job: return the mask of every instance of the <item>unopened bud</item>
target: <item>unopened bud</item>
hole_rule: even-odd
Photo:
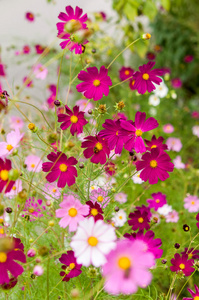
[[[8,176],[9,180],[14,181],[16,181],[20,176],[20,174],[18,170],[16,169],[11,169],[8,174]]]
[[[140,37],[144,40],[147,40],[151,38],[151,34],[147,33],[144,34]]]
[[[36,127],[34,123],[29,123],[28,127],[32,132]]]

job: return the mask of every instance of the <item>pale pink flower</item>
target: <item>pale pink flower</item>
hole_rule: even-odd
[[[19,129],[14,130],[16,131],[11,131],[11,132],[7,134],[6,141],[7,142],[0,142],[0,157],[3,158],[7,157],[8,155],[12,154],[12,153],[15,149],[19,147],[19,144],[24,135],[24,133],[21,134],[19,130]]]
[[[168,213],[165,218],[167,223],[172,222],[173,223],[177,223],[179,219],[179,215],[177,211],[173,210],[173,211]]]
[[[126,194],[122,192],[115,194],[114,198],[115,200],[116,201],[120,203],[124,203],[127,202],[127,194]]]
[[[166,143],[168,147],[169,150],[172,150],[178,152],[181,150],[182,146],[181,140],[179,138],[171,137],[167,139]]]
[[[194,196],[190,195],[188,196],[184,199],[185,205],[184,203],[184,208],[188,210],[190,212],[198,212],[199,210],[199,198],[198,200],[197,196]]]
[[[175,130],[174,129],[173,125],[169,124],[165,124],[163,127],[163,131],[166,133],[171,133]]]
[[[48,73],[48,69],[41,64],[38,64],[34,67],[33,72],[35,74],[35,78],[37,78],[43,80],[45,79]]]
[[[116,295],[121,294],[131,294],[136,292],[139,287],[144,288],[150,284],[152,277],[151,273],[149,272],[149,268],[155,264],[154,255],[150,252],[146,251],[146,244],[139,240],[129,241],[131,240],[121,240],[117,242],[117,248],[111,251],[107,256],[107,263],[103,267],[102,274],[105,279],[105,283],[104,288],[108,293]]]
[[[76,100],[76,105],[79,106],[79,110],[85,112],[85,116],[88,117],[92,116],[90,115],[92,114],[88,114],[88,110],[92,110],[94,107],[93,103],[87,101],[89,100],[85,99],[81,99],[77,101]]]
[[[192,129],[193,135],[197,136],[199,139],[199,126],[197,125],[193,126]]]
[[[81,204],[81,202],[72,195],[65,196],[65,200],[59,204],[61,208],[56,210],[56,217],[61,218],[62,218],[59,223],[60,227],[67,228],[65,227],[69,226],[69,232],[77,231],[76,230],[78,225],[80,221],[84,220],[84,216],[88,215],[89,213],[89,207],[90,206]]]
[[[104,265],[107,261],[105,255],[107,255],[111,250],[115,248],[116,244],[115,242],[117,238],[115,233],[114,226],[106,224],[103,220],[99,220],[95,222],[94,218],[88,218],[81,222],[80,222],[75,235],[74,235],[70,244],[71,247],[74,252],[77,259],[77,263],[83,265],[87,267],[91,265],[98,267]]]
[[[177,156],[173,161],[174,165],[176,169],[185,169],[185,164],[182,162],[181,157],[182,156]]]
[[[24,123],[22,119],[20,117],[12,116],[10,119],[10,128],[13,129],[22,129],[24,125]]]
[[[6,197],[11,198],[15,197],[18,193],[22,191],[22,181],[19,179],[17,179],[14,184],[10,192],[6,193]]]
[[[40,172],[42,169],[42,163],[43,163],[40,157],[39,157],[35,155],[31,155],[27,156],[25,160],[25,164],[27,165],[27,170],[31,172],[31,171],[34,172]]]
[[[42,275],[44,271],[42,266],[37,265],[34,267],[33,274],[37,276],[41,276]]]
[[[110,200],[110,198],[108,196],[108,192],[100,188],[92,190],[90,195],[90,199],[93,203],[97,202],[101,205],[100,206],[106,207],[108,204]]]
[[[60,190],[57,186],[56,183],[46,183],[43,189],[44,190],[42,191],[47,192],[45,194],[44,192],[44,196],[47,200],[52,200],[53,198],[58,199],[60,198],[61,194]],[[52,196],[50,196],[46,194],[47,193],[50,194]]]

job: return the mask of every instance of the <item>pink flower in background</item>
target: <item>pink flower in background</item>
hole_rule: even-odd
[[[199,119],[199,111],[193,111],[191,114],[192,118],[197,119]]]
[[[31,172],[31,171],[34,172],[40,172],[42,169],[42,162],[41,158],[35,155],[28,155],[25,160],[25,164],[27,165],[27,170]]]
[[[185,169],[185,164],[182,162],[181,157],[182,156],[177,156],[173,161],[174,165],[176,169]]]
[[[13,181],[9,180],[9,172],[12,168],[12,165],[10,160],[9,159],[5,159],[5,162],[1,157],[0,159],[0,193],[4,190],[5,193],[9,193],[12,188],[15,182],[16,181]]]
[[[33,73],[35,74],[35,78],[43,80],[45,79],[48,73],[48,69],[41,64],[40,63],[36,65],[33,69]]]
[[[33,274],[37,276],[39,276],[43,275],[44,271],[43,267],[39,265],[36,265],[33,270]]]
[[[127,194],[126,194],[122,192],[115,194],[114,198],[115,200],[116,201],[120,203],[124,203],[127,202]]]
[[[47,100],[47,105],[48,103],[49,108],[52,108],[50,109],[54,108],[54,102],[56,99],[56,85],[54,84],[50,84],[48,87],[48,88],[51,93]]]
[[[61,194],[60,190],[56,185],[55,183],[46,183],[43,189],[44,192],[47,192],[45,193],[43,193],[45,198],[48,200],[52,200],[53,198],[58,199],[60,198]],[[48,193],[50,195],[45,194]]]
[[[61,219],[59,222],[60,227],[67,228],[65,227],[69,226],[69,232],[75,232],[80,221],[84,220],[84,216],[88,215],[89,213],[89,207],[90,206],[81,204],[81,202],[72,195],[68,195],[59,205],[61,208],[56,210],[56,217]]]
[[[171,137],[167,139],[166,143],[168,147],[168,150],[170,150],[178,152],[181,150],[182,146],[181,140],[179,138]]]
[[[33,22],[35,18],[34,14],[31,12],[27,12],[25,16],[28,21]]]
[[[35,44],[35,49],[37,54],[42,54],[45,49],[45,47],[44,47],[39,44],[37,44],[36,46]]]
[[[179,219],[179,215],[177,211],[173,210],[172,211],[168,213],[165,217],[166,221],[166,223],[172,222],[173,223],[177,223]]]
[[[194,57],[193,55],[186,55],[184,58],[184,62],[187,63],[191,63],[193,61]]]
[[[163,131],[166,133],[172,133],[174,131],[174,127],[170,124],[165,124],[163,127]]]
[[[148,62],[148,63],[141,66],[139,68],[140,71],[135,72],[133,76],[133,79],[135,79],[135,83],[134,86],[138,91],[139,94],[144,94],[147,90],[149,93],[156,89],[155,85],[153,83],[157,84],[159,85],[162,81],[162,79],[158,76],[162,76],[163,74],[162,70],[160,69],[156,69],[150,70],[154,67],[155,63],[156,62]]]
[[[185,205],[184,203],[184,208],[188,210],[190,212],[198,212],[199,210],[199,198],[196,196],[189,195],[189,196],[184,199]]]
[[[114,295],[123,294],[131,294],[136,292],[139,286],[143,288],[149,285],[151,281],[152,277],[151,273],[149,272],[149,268],[153,266],[155,263],[153,254],[145,250],[145,243],[137,240],[133,241],[125,240],[121,240],[117,242],[117,248],[111,251],[107,256],[107,261],[102,270],[103,277],[105,278],[105,283],[104,287],[105,291],[109,293]]]
[[[180,254],[177,253],[173,256],[175,257],[171,259],[171,264],[174,265],[170,267],[171,271],[174,272],[178,273],[179,271],[184,272],[182,273],[186,276],[190,276],[193,273],[195,269],[193,268],[194,260],[192,259],[188,259],[188,255],[183,253],[181,257]]]
[[[81,111],[85,112],[85,116],[88,117],[92,117],[90,116],[92,115],[88,114],[88,111],[93,109],[94,107],[94,105],[86,99],[81,99],[77,101],[76,100],[76,105],[79,106],[80,111]]]
[[[10,123],[10,128],[13,129],[22,129],[24,125],[24,124],[23,120],[19,117],[13,116],[12,115],[9,121]]]
[[[196,284],[195,286],[194,284],[195,290],[195,292],[189,288],[187,288],[187,289],[191,295],[193,297],[189,298],[191,297],[186,297],[182,299],[185,300],[199,300],[199,289]]]
[[[97,189],[92,190],[90,196],[90,201],[91,199],[94,204],[96,202],[100,204],[100,206],[105,207],[107,206],[110,201],[110,197],[108,197],[108,191],[106,191],[100,188],[99,188]]]
[[[192,127],[192,131],[193,135],[197,136],[199,139],[199,126],[197,125],[196,125]]]
[[[132,77],[135,71],[130,67],[125,67],[123,66],[119,71],[119,76],[122,81],[127,80],[127,79]]]
[[[155,212],[156,211],[165,204],[167,203],[166,196],[167,195],[160,193],[162,192],[157,192],[159,193],[154,193],[151,195],[153,199],[147,199],[147,201],[149,204],[149,208],[154,208]]]
[[[43,205],[42,207],[42,200],[40,199],[37,200],[33,197],[26,200],[25,205],[23,210],[25,213],[21,216],[23,217],[27,215],[30,217],[30,221],[34,221],[38,218],[43,217],[43,211],[47,210],[45,209],[47,208]]]
[[[129,86],[131,90],[136,90],[135,83],[135,79],[130,79],[129,82]]]
[[[175,87],[176,89],[181,88],[182,84],[182,80],[181,82],[180,78],[175,78],[171,80],[171,83],[174,89]]]
[[[109,76],[108,75],[108,69],[105,68],[105,66],[101,66],[99,72],[96,67],[91,67],[87,68],[87,71],[82,70],[78,75],[78,79],[82,81],[84,81],[76,86],[77,91],[83,93],[84,96],[89,99],[93,99],[95,101],[99,100],[104,96],[102,95],[108,96],[109,92],[109,88],[112,84],[112,82]]]
[[[5,67],[4,64],[0,63],[0,76],[1,76],[5,77],[6,75],[5,71]]]
[[[70,250],[66,252],[68,253],[66,254],[62,254],[62,255],[59,259],[59,261],[63,264],[65,264],[61,267],[63,271],[60,272],[60,276],[63,276],[62,281],[66,281],[67,282],[72,278],[79,276],[82,272],[81,269],[82,265],[81,264],[77,264],[76,257],[75,259],[74,252]]]
[[[12,132],[8,133],[6,138],[6,142],[0,142],[0,154],[1,158],[4,158],[11,154],[15,149],[19,147],[19,144],[24,135],[24,133],[21,134],[18,128],[14,131],[10,131]]]
[[[26,86],[26,87],[30,88],[28,87],[33,87],[33,81],[29,79],[31,78],[28,78],[27,76],[23,78],[23,82]]]
[[[23,48],[23,54],[29,54],[31,51],[31,49],[29,45],[25,45]]]

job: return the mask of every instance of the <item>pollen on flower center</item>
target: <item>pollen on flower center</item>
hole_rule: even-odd
[[[194,205],[195,203],[195,201],[191,201],[191,205]]]
[[[142,77],[144,80],[148,80],[149,78],[149,74],[148,73],[144,73],[142,76]]]
[[[0,263],[5,263],[7,259],[7,257],[6,253],[2,252],[0,252]]]
[[[100,142],[96,143],[96,144],[94,148],[94,153],[97,153],[103,149],[103,147],[101,143]]]
[[[54,193],[58,190],[55,188],[51,191]]]
[[[135,80],[132,80],[131,85],[134,86],[135,82]]]
[[[153,145],[152,144],[151,149],[156,148],[157,148],[157,145]]]
[[[95,237],[92,236],[88,238],[88,244],[93,247],[97,245],[98,243],[98,239]]]
[[[157,198],[155,202],[158,203],[161,201],[158,199]]]
[[[34,209],[33,210],[32,208],[27,210],[31,213],[35,212],[34,211]]]
[[[122,219],[124,217],[120,216],[119,215],[119,219]]]
[[[60,171],[62,172],[66,172],[67,170],[67,165],[65,164],[61,164],[59,167]]]
[[[13,185],[12,190],[16,190],[16,186],[14,186]]]
[[[70,263],[69,266],[71,270],[75,268],[75,264],[74,263]]]
[[[129,258],[127,257],[121,257],[120,259],[119,257],[118,264],[118,265],[121,269],[126,270],[130,268],[131,266],[131,262]]]
[[[7,181],[8,179],[8,171],[6,170],[1,170],[0,175],[0,179],[4,180],[2,181]]]
[[[73,115],[72,115],[70,119],[71,123],[77,123],[78,121],[78,120],[77,116]]]
[[[31,164],[31,167],[34,168],[35,166],[35,164]]]
[[[101,82],[100,84],[100,80],[97,79],[93,81],[93,85],[96,87],[100,86]]]
[[[150,167],[154,168],[158,167],[156,166],[158,165],[156,160],[151,160],[150,163]]]
[[[75,217],[77,214],[77,209],[73,208],[70,208],[68,212],[68,215],[71,217]]]
[[[11,151],[13,148],[14,147],[10,144],[8,144],[6,148],[8,151]]]
[[[136,136],[142,136],[142,132],[143,134],[142,130],[138,129],[137,129],[135,133],[136,133]]]
[[[2,227],[0,230],[0,234],[4,234],[4,229]]]
[[[101,195],[97,197],[97,201],[102,202],[104,199]]]
[[[179,266],[180,269],[183,270],[185,269],[185,264],[181,263]]]
[[[91,208],[91,214],[94,216],[98,215],[98,213],[97,209],[93,208],[92,210]]]
[[[199,296],[196,296],[192,299],[195,300],[199,300]]]
[[[116,131],[116,135],[118,136],[118,131]]]
[[[125,73],[125,75],[129,75],[130,71],[129,73],[129,70],[127,70],[123,73]]]
[[[138,222],[141,223],[145,222],[144,221],[144,220],[141,216],[139,219],[138,217]]]

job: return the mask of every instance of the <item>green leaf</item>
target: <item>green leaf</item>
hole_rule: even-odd
[[[149,17],[150,20],[153,20],[157,13],[157,8],[155,4],[156,3],[154,3],[151,1],[147,0],[144,5],[143,10],[143,14],[144,14]]]
[[[140,41],[136,43],[134,47],[135,47],[136,51],[141,58],[144,58],[148,49],[148,42]]]
[[[164,9],[168,11],[170,10],[170,3],[171,5],[170,0],[161,0],[161,3]]]
[[[123,11],[127,18],[130,20],[134,21],[134,20],[137,15],[137,8],[133,6],[128,2],[127,2],[125,6]]]

